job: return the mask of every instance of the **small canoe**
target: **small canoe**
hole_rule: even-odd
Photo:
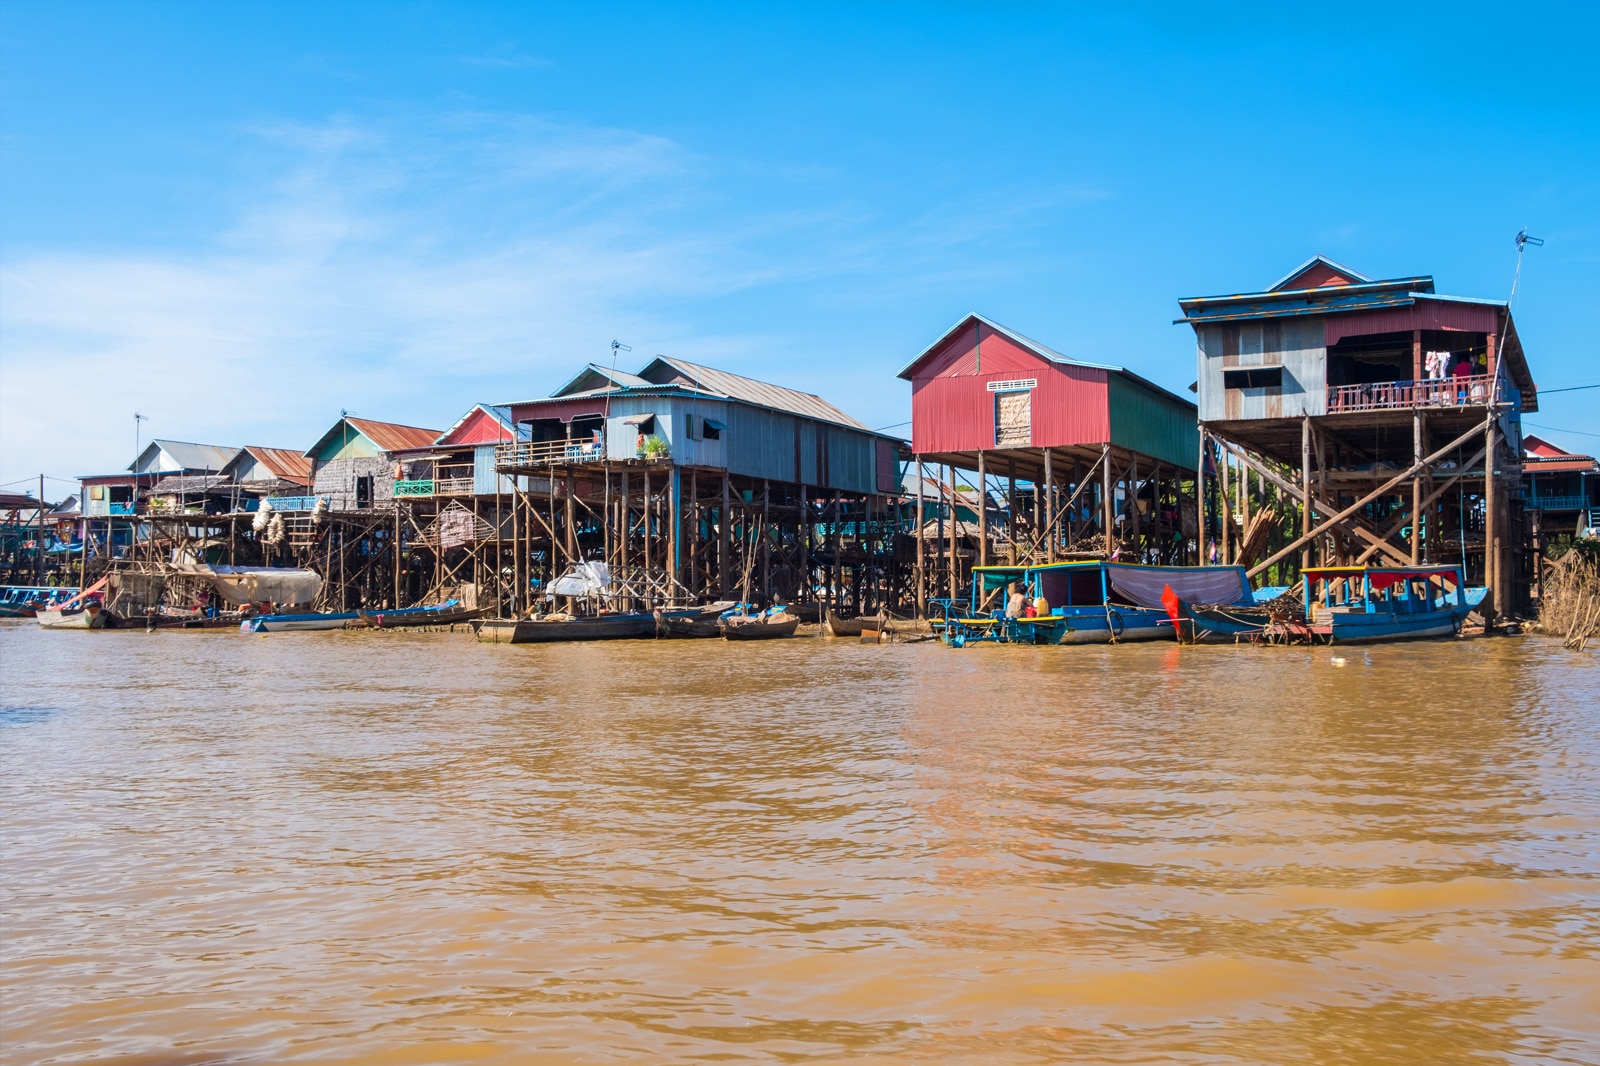
[[[360,621],[358,611],[269,615],[247,619],[240,623],[240,632],[255,633],[328,630],[344,628],[348,623]]]
[[[757,616],[733,616],[722,620],[721,633],[725,640],[762,640],[792,637],[800,624],[800,617],[785,613],[772,619],[763,619]]]
[[[37,611],[36,618],[38,625],[43,628],[54,629],[72,629],[91,630],[105,628],[111,619],[110,612],[105,611],[98,601],[91,600],[87,604],[75,608],[41,609]]]

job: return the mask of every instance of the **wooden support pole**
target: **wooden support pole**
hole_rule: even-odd
[[[1423,478],[1419,475],[1412,479],[1411,524],[1411,534],[1409,540],[1411,565],[1418,565],[1421,555],[1421,533]],[[1421,411],[1413,409],[1413,464],[1419,463],[1423,454],[1423,424]],[[1420,362],[1420,330],[1414,331],[1416,352],[1416,360]]]
[[[947,466],[948,488],[950,506],[948,595],[953,600],[956,595],[959,566],[958,557],[958,539],[959,519],[957,506],[955,466]]]
[[[1043,451],[1044,490],[1044,517],[1043,528],[1048,532],[1047,562],[1055,562],[1057,536],[1054,530],[1055,507],[1056,501],[1052,465],[1052,452],[1046,447]]]
[[[1311,568],[1311,547],[1313,539],[1309,534],[1312,524],[1310,477],[1311,455],[1311,426],[1309,416],[1302,416],[1301,511],[1302,520],[1301,529],[1301,570]]]
[[[1208,431],[1202,423],[1199,428],[1199,442],[1195,480],[1197,525],[1195,565],[1203,565],[1205,561],[1206,514],[1205,463],[1208,439]]]
[[[1141,492],[1138,471],[1138,453],[1132,453],[1129,480],[1130,489],[1128,498],[1132,537],[1137,554],[1136,561],[1142,562],[1144,557],[1140,508]]]
[[[731,490],[729,474],[724,470],[721,481],[721,501],[718,519],[718,599],[726,599],[729,594],[730,586],[729,573],[731,569]]]
[[[988,564],[988,536],[987,507],[988,501],[986,459],[985,452],[980,449],[977,454],[978,499],[977,504],[978,528],[978,551],[977,555],[978,565],[983,566]]]
[[[1485,584],[1491,591],[1491,623],[1504,613],[1502,570],[1502,559],[1500,550],[1499,495],[1497,480],[1499,437],[1498,421],[1492,408],[1485,431],[1485,527],[1484,534],[1485,556]]]
[[[798,529],[801,555],[801,566],[800,585],[798,591],[804,600],[815,600],[815,583],[812,579],[811,568],[810,540],[812,528],[807,489],[806,485],[800,485],[800,516]]]
[[[773,596],[771,585],[770,560],[771,548],[770,491],[770,479],[763,479],[762,486],[761,562],[761,594],[767,603],[771,604]]]
[[[393,566],[394,570],[393,579],[394,592],[391,607],[397,611],[406,605],[401,603],[401,518],[400,509],[402,505],[397,500],[395,504],[394,525]],[[436,551],[436,558],[442,556],[442,548]]]
[[[924,519],[924,472],[920,454],[914,457],[915,479],[915,526],[916,548],[915,573],[915,593],[917,617],[922,619],[926,612],[925,550]]]
[[[1102,445],[1102,517],[1104,541],[1103,552],[1105,559],[1111,559],[1113,552],[1114,518],[1111,446],[1108,442]]]
[[[1007,490],[1008,512],[1007,524],[1008,562],[1015,564],[1018,560],[1016,539],[1017,513],[1015,462],[1014,457],[1007,456]]]

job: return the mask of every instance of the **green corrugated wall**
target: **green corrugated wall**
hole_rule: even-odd
[[[1189,470],[1194,469],[1199,446],[1196,409],[1113,372],[1108,377],[1109,416],[1112,444],[1128,448]]]

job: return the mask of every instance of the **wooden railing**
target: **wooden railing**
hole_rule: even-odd
[[[590,438],[581,440],[538,442],[518,442],[502,444],[496,447],[496,467],[502,470],[569,463],[598,462],[605,458],[604,441]]]
[[[1328,387],[1327,412],[1331,414],[1356,411],[1423,408],[1486,406],[1493,393],[1494,378],[1491,374],[1418,381],[1378,382]]]

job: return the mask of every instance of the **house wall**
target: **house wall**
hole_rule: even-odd
[[[373,508],[385,507],[394,499],[395,461],[379,453],[376,457],[361,455],[343,457],[315,464],[311,495],[328,496],[331,510],[355,510],[357,477],[370,475],[373,479]]]
[[[990,391],[989,383],[1031,379],[1032,447],[1050,447],[1098,443],[1110,439],[1106,369],[1059,364],[1027,349],[1001,334],[976,327],[958,333],[944,348],[923,364],[913,380],[913,450],[920,453],[989,450],[995,447],[996,392]]]
[[[1185,469],[1193,469],[1199,446],[1197,415],[1194,407],[1118,374],[1112,374],[1108,382],[1110,440],[1118,445]]]
[[[1293,418],[1308,415],[1319,416],[1326,413],[1327,370],[1323,320],[1318,315],[1290,318],[1203,325],[1197,327],[1199,420],[1205,421]],[[1277,388],[1225,389],[1223,370],[1256,366],[1282,366],[1282,385]]]

